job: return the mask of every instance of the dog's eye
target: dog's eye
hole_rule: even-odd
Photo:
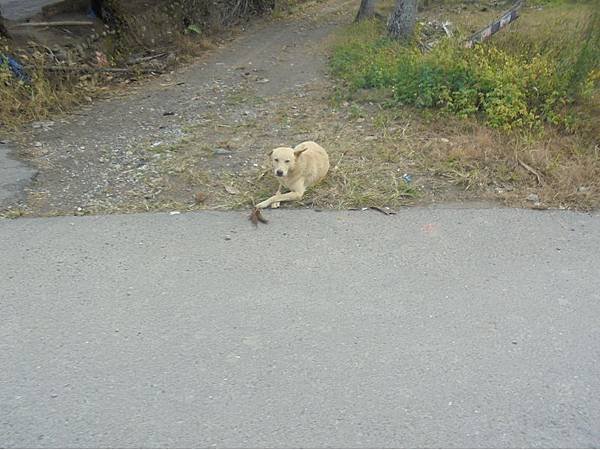
[[[290,161],[291,160],[286,160],[285,163],[289,163]]]
[[[279,162],[279,159],[275,158],[277,159],[274,159],[275,162]]]

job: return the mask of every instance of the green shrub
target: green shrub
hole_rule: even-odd
[[[548,23],[524,34],[518,30],[467,50],[458,41],[446,40],[424,55],[414,47],[406,47],[385,37],[385,29],[375,21],[353,25],[351,30],[335,47],[331,61],[331,67],[334,74],[346,81],[351,90],[370,88],[391,88],[393,99],[396,103],[424,108],[436,108],[464,117],[480,114],[490,126],[505,129],[525,127],[532,128],[548,123],[568,126],[571,120],[568,105],[597,88],[600,59],[600,15],[596,13],[585,23],[571,23],[559,14],[556,23]]]

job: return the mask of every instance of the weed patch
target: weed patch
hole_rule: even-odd
[[[415,46],[404,46],[386,37],[384,27],[379,22],[373,21],[351,26],[335,45],[331,61],[332,72],[345,82],[350,91],[361,89],[390,88],[392,101],[398,105],[408,105],[423,108],[436,108],[462,117],[479,116],[490,126],[506,130],[518,128],[538,128],[545,124],[559,125],[566,129],[575,127],[579,118],[570,106],[579,101],[583,102],[591,98],[598,85],[600,70],[600,13],[593,11],[591,6],[585,4],[567,8],[549,8],[554,14],[545,13],[546,23],[540,24],[537,20],[534,30],[515,27],[514,31],[471,49],[464,48],[460,39],[444,39],[431,52],[423,53]]]

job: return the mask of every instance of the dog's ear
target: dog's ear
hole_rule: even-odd
[[[294,150],[294,155],[296,158],[305,151],[308,150],[308,147],[304,146],[302,147]]]
[[[268,156],[271,157],[273,155],[274,149],[273,149],[268,152]]]

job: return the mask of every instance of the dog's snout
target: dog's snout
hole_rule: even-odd
[[[282,170],[277,170],[276,173],[277,176],[282,177],[284,174]]]

